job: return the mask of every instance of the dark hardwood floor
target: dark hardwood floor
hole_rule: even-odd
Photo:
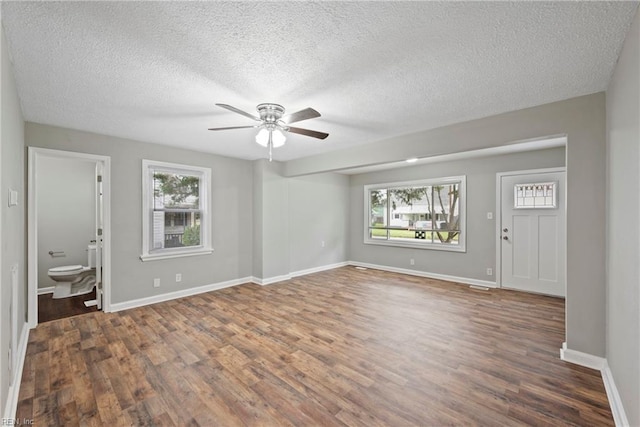
[[[69,298],[53,299],[51,294],[46,294],[38,295],[38,322],[41,323],[73,316],[97,311],[97,307],[86,307],[83,301],[95,300],[96,294],[95,289],[92,293]]]
[[[197,426],[407,426],[480,425],[484,426],[545,425],[605,426],[614,424],[599,372],[560,361],[558,352],[564,339],[564,300],[503,290],[481,291],[450,283],[372,270],[363,271],[346,267],[262,287],[250,284],[111,314],[98,312],[40,324],[30,335],[19,398],[17,418],[33,419],[36,426]]]

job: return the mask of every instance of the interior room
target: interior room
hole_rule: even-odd
[[[0,404],[4,423],[43,425],[336,425],[593,425],[640,426],[640,2],[5,2],[1,3],[0,232]]]
[[[84,280],[79,280],[73,291],[62,292],[63,287],[58,284],[63,272],[59,271],[61,266],[90,265],[87,261],[89,252],[95,253],[96,203],[95,179],[96,173],[96,163],[80,159],[69,159],[50,157],[43,157],[38,165],[39,183],[36,195],[37,211],[38,259],[37,268],[38,317],[40,322],[66,317],[70,314],[81,314],[86,311],[93,311],[88,307],[83,307],[83,301],[96,298],[76,298],[94,293],[95,280]],[[74,279],[81,276],[72,270]],[[59,248],[63,243],[66,251]]]

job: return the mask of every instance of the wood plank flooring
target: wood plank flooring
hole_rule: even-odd
[[[263,287],[249,284],[116,313],[93,313],[40,324],[30,335],[20,392],[17,418],[34,420],[36,426],[413,426],[474,425],[491,426],[544,425],[613,426],[613,421],[599,372],[559,361],[559,349],[564,339],[564,300],[503,290],[477,291],[461,285],[379,271],[345,267]]]
[[[95,288],[91,293],[75,297],[56,299],[52,298],[53,294],[46,294],[38,295],[38,322],[41,323],[73,316],[97,311],[97,306],[87,307],[84,305],[84,301],[95,300],[96,298]]]

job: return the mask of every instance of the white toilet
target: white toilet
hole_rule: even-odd
[[[92,244],[88,246],[88,266],[74,265],[55,267],[48,270],[48,276],[56,282],[53,295],[53,299],[65,298],[91,293],[94,287],[96,280],[95,274],[96,260],[96,245]]]

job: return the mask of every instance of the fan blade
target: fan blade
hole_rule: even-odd
[[[289,127],[286,129],[290,132],[299,134],[316,138],[320,139],[324,139],[328,137],[329,135],[328,133],[320,132],[312,130],[301,128],[293,127]]]
[[[214,104],[217,106],[224,108],[228,110],[244,116],[257,121],[261,121],[261,119],[251,114],[236,108],[230,105],[224,104]]]
[[[254,128],[258,126],[234,126],[232,127],[228,127],[214,128],[210,128],[207,130],[215,131],[222,130],[241,129],[250,128]]]
[[[280,119],[284,122],[288,124],[314,118],[320,117],[321,115],[320,113],[312,108],[307,108],[297,112],[284,116]]]

